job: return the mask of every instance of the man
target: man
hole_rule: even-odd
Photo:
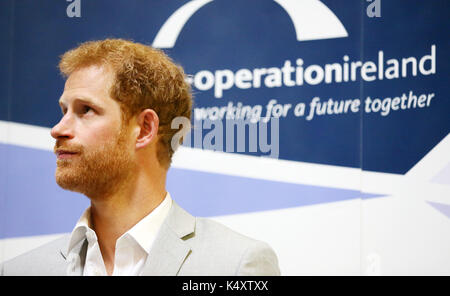
[[[277,256],[268,245],[241,235],[211,220],[193,217],[177,205],[165,188],[166,178],[174,148],[171,142],[177,130],[171,129],[172,119],[181,116],[190,119],[192,100],[191,92],[182,69],[176,65],[163,53],[148,46],[119,39],[108,39],[103,41],[87,42],[63,54],[59,66],[60,70],[67,79],[59,103],[63,115],[59,123],[51,129],[51,134],[56,140],[54,152],[57,156],[56,181],[61,188],[82,193],[90,199],[91,205],[81,217],[71,234],[4,263],[3,271],[6,275],[279,275]]]

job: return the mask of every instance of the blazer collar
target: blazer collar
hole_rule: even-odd
[[[195,230],[195,225],[196,219],[184,210],[174,201],[167,217],[161,227],[150,251],[150,253],[143,268],[142,275],[177,275],[181,267],[191,250],[189,245],[185,241]],[[83,240],[77,244],[75,248],[80,256],[77,260],[85,261],[87,247],[87,240]],[[65,248],[60,250],[62,256],[68,261],[67,249]]]
[[[88,244],[87,239],[83,239],[77,243],[72,249],[70,253],[67,252],[67,247],[60,249],[60,253],[66,261],[66,275],[70,275],[81,276],[83,273],[82,267],[85,263]]]
[[[195,231],[195,218],[185,211],[174,201],[173,202],[171,209],[157,236],[151,249],[145,265],[143,269],[142,275],[148,276],[151,275],[177,275],[182,265],[187,257],[190,253],[191,249],[189,245],[184,240]]]

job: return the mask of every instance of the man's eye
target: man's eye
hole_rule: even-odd
[[[91,109],[92,111],[92,108],[88,106],[84,106],[83,109],[83,113],[88,113]]]

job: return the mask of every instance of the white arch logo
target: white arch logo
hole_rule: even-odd
[[[287,12],[293,23],[296,33],[297,40],[301,41],[348,37],[348,33],[343,25],[333,12],[324,4],[318,0],[273,0],[277,3]],[[195,12],[205,5],[214,0],[192,0],[175,11],[167,20],[163,25],[157,34],[153,42],[152,46],[158,48],[172,48],[175,44],[179,34],[186,23]]]

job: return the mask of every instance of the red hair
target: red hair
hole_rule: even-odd
[[[176,64],[162,51],[143,44],[121,39],[107,39],[98,41],[91,41],[83,43],[77,47],[64,53],[61,57],[59,68],[64,77],[68,77],[71,73],[80,68],[95,65],[105,65],[112,68],[115,74],[115,80],[110,89],[110,96],[120,104],[124,122],[128,123],[131,118],[147,108],[153,109],[159,117],[159,127],[158,134],[160,138],[158,144],[158,159],[162,165],[169,168],[174,151],[171,146],[171,140],[177,129],[171,129],[171,123],[174,118],[180,116],[191,119],[192,95],[190,86],[186,81],[186,77],[182,68]]]

